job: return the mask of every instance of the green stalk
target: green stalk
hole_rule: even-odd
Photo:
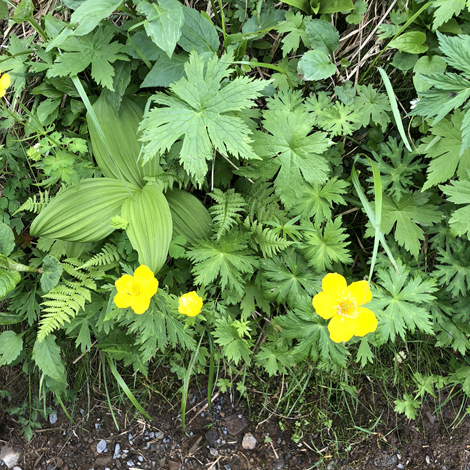
[[[102,352],[101,355],[102,365],[103,379],[105,390],[108,406],[110,410],[111,414],[117,430],[119,431],[120,429],[116,418],[114,413],[109,394],[107,385],[106,372],[105,353]]]
[[[209,374],[207,388],[207,395],[208,409],[211,410],[212,393],[213,385],[214,371],[215,367],[214,360],[214,349],[213,340],[212,336],[210,332],[208,332],[208,340],[210,357],[209,358]]]

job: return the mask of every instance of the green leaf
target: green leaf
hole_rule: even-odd
[[[286,303],[291,307],[296,307],[304,299],[309,299],[321,290],[320,282],[315,277],[303,257],[295,252],[282,256],[277,256],[271,259],[261,261],[264,292],[266,298],[275,300],[280,306]]]
[[[215,339],[215,342],[224,347],[224,354],[230,362],[233,360],[236,366],[243,358],[243,361],[248,367],[251,362],[251,358],[252,354],[251,349],[253,345],[253,341],[242,338],[238,335],[236,328],[233,327],[227,318],[222,318],[215,321],[216,325],[216,330],[212,333]]]
[[[52,335],[48,335],[41,341],[36,340],[33,350],[32,357],[36,364],[43,373],[58,382],[66,384],[66,373],[64,365],[61,358],[61,349],[56,343],[56,338]]]
[[[349,15],[346,16],[346,22],[349,24],[356,24],[356,25],[360,24],[363,18],[363,16],[366,12],[368,6],[366,1],[362,0],[356,0],[355,5],[354,3],[354,8]]]
[[[46,255],[43,260],[42,268],[45,272],[41,275],[40,282],[41,288],[44,292],[48,292],[54,288],[58,283],[62,274],[63,270],[62,265],[58,259],[50,255]]]
[[[2,255],[9,256],[15,248],[15,237],[13,231],[9,226],[2,222],[0,222],[0,254]]]
[[[460,154],[462,143],[462,134],[460,130],[463,122],[464,116],[460,110],[456,110],[449,120],[444,118],[430,129],[430,135],[423,138],[421,144],[417,150],[431,159],[427,171],[427,179],[423,186],[423,191],[429,188],[452,178],[456,175],[460,178],[466,178],[468,170],[470,170],[470,149],[466,149],[461,156]]]
[[[437,267],[433,272],[441,285],[446,285],[446,289],[450,292],[453,297],[466,296],[470,288],[470,260],[469,258],[468,243],[458,239],[453,242],[451,247],[447,246],[445,250],[438,246]],[[467,192],[468,195],[468,187]]]
[[[320,4],[319,13],[322,14],[329,14],[341,12],[354,9],[354,5],[351,0],[320,0]]]
[[[361,118],[361,125],[364,127],[374,124],[381,127],[384,133],[390,121],[389,113],[391,109],[390,103],[386,95],[377,93],[377,92],[372,85],[357,85],[357,95],[354,100],[354,106]]]
[[[208,285],[220,276],[220,286],[223,290],[227,287],[240,295],[244,293],[244,274],[252,274],[259,264],[258,260],[247,247],[246,237],[236,230],[233,230],[218,241],[203,241],[196,243],[192,249],[188,251],[187,257],[195,263],[194,267],[192,271],[195,276],[195,283],[201,285]]]
[[[184,23],[181,30],[181,36],[178,42],[179,46],[189,53],[193,51],[193,50],[201,54],[207,52],[217,53],[220,43],[217,31],[212,23],[201,13],[195,9],[183,6],[184,19]]]
[[[454,16],[458,17],[463,9],[465,8],[465,2],[458,0],[436,0],[432,2],[431,6],[434,10],[433,15],[433,20],[432,29],[435,30],[447,22]]]
[[[269,109],[263,113],[263,125],[265,132],[257,132],[254,147],[257,154],[265,159],[275,159],[272,164],[279,167],[279,172],[274,183],[276,191],[284,205],[291,208],[302,193],[305,181],[311,184],[316,183],[323,183],[327,179],[328,165],[326,160],[321,154],[326,151],[330,144],[326,134],[318,132],[312,133],[314,122],[309,116],[304,106],[299,105],[289,106],[288,100],[294,99],[287,93],[269,101]]]
[[[7,20],[9,16],[9,12],[8,5],[3,1],[5,0],[0,0],[0,20]]]
[[[370,348],[369,343],[367,336],[363,338],[362,339],[360,345],[357,351],[356,362],[361,362],[361,367],[365,367],[369,361],[372,365],[374,361],[374,355]]]
[[[174,54],[170,60],[165,54],[159,57],[141,85],[142,88],[149,87],[168,87],[173,83],[181,79],[184,75],[184,67],[189,58],[189,56],[185,53],[178,54]]]
[[[388,47],[397,49],[402,52],[406,52],[412,54],[420,54],[426,52],[429,48],[423,44],[426,42],[426,34],[422,32],[416,31],[405,33],[396,38],[389,42]]]
[[[424,333],[433,334],[432,320],[429,307],[430,302],[435,298],[431,293],[438,291],[434,278],[424,280],[417,276],[411,278],[409,269],[398,262],[399,275],[393,266],[386,270],[378,269],[377,274],[380,280],[378,284],[384,289],[376,289],[373,293],[373,299],[368,305],[369,309],[376,313],[379,323],[376,335],[377,335],[381,344],[390,340],[394,342],[397,335],[404,339],[406,338],[406,329],[414,333],[416,328]]]
[[[34,5],[32,0],[21,0],[21,1],[16,8],[11,18],[14,22],[19,24],[29,20],[33,18],[34,10]]]
[[[39,120],[43,125],[47,125],[48,119],[51,115],[54,120],[57,116],[58,112],[58,108],[62,100],[56,100],[48,99],[41,102],[37,108],[36,113]]]
[[[416,91],[419,93],[426,91],[431,87],[431,84],[426,81],[422,78],[420,74],[441,74],[445,71],[446,67],[446,63],[440,56],[434,55],[432,56],[423,56],[419,58],[415,65],[413,69],[414,74],[413,77],[413,81]]]
[[[464,208],[455,209],[452,213],[449,223],[453,234],[460,236],[465,235],[470,238],[470,182],[465,180],[461,181],[452,181],[450,185],[438,187],[448,196],[448,200],[456,204],[466,204]]]
[[[179,138],[184,137],[179,157],[186,171],[201,184],[208,170],[206,160],[213,160],[214,147],[223,155],[231,154],[237,158],[252,159],[258,158],[251,147],[250,130],[246,123],[236,113],[250,107],[266,85],[265,81],[251,79],[247,77],[237,77],[222,88],[220,82],[230,74],[228,68],[233,59],[233,51],[219,59],[214,55],[205,66],[203,57],[193,52],[185,66],[186,77],[169,86],[173,95],[161,93],[153,95],[153,101],[161,105],[147,113],[141,125],[142,135],[141,140],[147,143],[144,148],[144,162],[169,149]]]
[[[308,48],[310,44],[306,32],[306,25],[308,21],[304,19],[300,12],[295,13],[291,11],[285,13],[286,21],[278,25],[277,28],[278,33],[288,33],[282,40],[283,45],[282,50],[285,57],[292,51],[297,51],[300,45],[300,38]]]
[[[114,92],[113,83],[114,69],[111,64],[117,60],[129,60],[127,56],[119,52],[125,47],[117,42],[110,42],[114,36],[114,29],[110,27],[99,29],[95,32],[82,37],[72,37],[66,40],[61,46],[66,52],[58,57],[54,64],[48,69],[47,76],[52,77],[58,76],[62,77],[67,76],[74,76],[86,69],[91,64],[91,74],[96,82]]]
[[[293,6],[300,9],[306,13],[309,14],[311,13],[311,9],[310,4],[308,0],[282,0],[283,3]]]
[[[17,334],[12,331],[4,331],[0,336],[0,366],[11,364],[19,356],[23,349],[23,345],[22,336]]]
[[[19,272],[7,269],[0,268],[0,299],[5,297],[8,293],[12,291],[21,280],[21,276]]]
[[[138,10],[143,13],[146,17],[144,24],[145,29],[148,35],[155,43],[159,48],[166,52],[170,59],[181,35],[181,31],[184,21],[184,15],[181,3],[177,0],[159,0],[158,3],[150,3],[145,0],[138,5]]]
[[[306,23],[305,31],[310,43],[310,48],[316,51],[322,52],[327,56],[332,54],[339,46],[339,34],[336,28],[330,23],[326,21],[317,19],[314,19]]]
[[[310,232],[305,232],[305,244],[302,252],[308,262],[308,264],[314,268],[316,272],[320,272],[331,269],[336,262],[346,264],[350,263],[352,259],[347,248],[350,242],[345,242],[349,235],[346,233],[346,227],[342,227],[342,219],[340,215],[333,220],[328,220],[323,229],[319,226]]]
[[[381,230],[385,235],[391,232],[396,223],[394,236],[399,246],[402,246],[414,256],[417,258],[421,247],[421,241],[424,240],[424,232],[420,225],[430,225],[442,221],[442,215],[437,206],[433,204],[427,204],[428,196],[424,194],[415,192],[413,195],[409,194],[404,195],[398,202],[396,199],[384,196],[383,201]],[[369,228],[365,234],[371,235],[372,233]]]
[[[470,35],[461,35],[453,37],[445,35],[439,32],[436,32],[439,42],[439,48],[445,56],[444,60],[452,67],[459,71],[462,71],[470,79]]]
[[[394,409],[395,412],[403,414],[403,412],[408,419],[415,419],[416,417],[417,411],[421,405],[420,401],[414,399],[412,395],[404,394],[404,400],[400,400],[398,399],[394,401],[395,406]]]
[[[71,16],[71,23],[73,24],[78,23],[78,27],[73,31],[74,36],[83,36],[89,33],[105,18],[111,15],[121,4],[123,0],[101,0],[97,2],[96,0],[87,0],[78,7]]]
[[[303,55],[298,64],[298,72],[304,81],[322,80],[336,74],[336,67],[322,51],[308,51]]]

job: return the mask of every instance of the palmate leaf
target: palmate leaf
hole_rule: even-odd
[[[195,244],[193,248],[188,252],[187,257],[196,264],[192,271],[195,276],[195,283],[207,285],[220,276],[220,286],[223,290],[227,287],[233,290],[239,295],[243,294],[244,278],[244,274],[251,274],[258,265],[258,261],[251,251],[247,247],[247,236],[242,234],[236,230],[233,230],[218,241],[209,241],[205,240]]]
[[[230,321],[226,318],[222,318],[217,320],[216,321],[216,328],[213,334],[216,343],[224,347],[224,354],[230,362],[232,359],[237,366],[242,358],[244,362],[248,367],[251,362],[252,348],[254,343],[252,340],[246,339],[239,336],[236,328],[232,326]]]
[[[460,181],[452,181],[451,185],[445,185],[447,186],[440,185],[439,188],[448,196],[448,200],[456,204],[466,204],[465,206],[454,210],[449,221],[449,223],[451,230],[451,234],[459,236],[465,235],[470,238],[470,182],[465,180]]]
[[[146,114],[141,126],[142,136],[141,140],[145,142],[143,158],[145,162],[171,148],[178,139],[183,138],[183,143],[179,156],[181,162],[188,173],[194,177],[197,182],[202,183],[208,170],[207,161],[213,159],[214,148],[223,155],[231,154],[237,158],[250,159],[258,158],[251,147],[250,130],[244,120],[236,116],[236,112],[249,108],[267,85],[266,81],[251,79],[247,77],[238,77],[222,88],[221,81],[230,75],[229,67],[233,59],[233,52],[226,54],[219,59],[214,55],[206,64],[203,57],[193,52],[185,66],[186,76],[170,86],[172,94],[158,93],[152,96],[153,101],[162,106],[153,109]]]
[[[115,32],[114,28],[108,27],[106,28],[101,28],[94,32],[81,37],[72,37],[66,40],[61,46],[66,52],[58,58],[52,66],[48,69],[47,77],[55,77],[74,76],[86,69],[91,64],[91,74],[96,82],[114,92],[113,83],[114,69],[111,64],[118,60],[129,60],[126,54],[120,53],[125,47],[117,42],[111,42]]]
[[[257,132],[254,147],[258,155],[265,158],[275,158],[275,162],[280,168],[274,183],[276,192],[285,206],[292,207],[297,197],[301,195],[304,181],[311,183],[322,183],[326,181],[329,169],[326,159],[321,155],[326,151],[330,144],[326,134],[319,132],[312,133],[313,127],[313,122],[305,108],[300,105],[293,109],[289,106],[281,108],[279,100],[270,100],[269,106],[275,109],[269,109],[263,113],[263,127],[267,132]]]
[[[416,329],[432,335],[433,331],[429,306],[434,297],[432,293],[438,290],[434,279],[423,279],[419,277],[411,277],[409,269],[398,262],[399,275],[393,266],[386,270],[378,269],[377,272],[379,279],[378,283],[382,288],[375,290],[372,301],[366,306],[376,314],[379,320],[379,325],[376,333],[381,345],[389,340],[394,341],[398,335],[405,340],[407,329],[414,333]]]

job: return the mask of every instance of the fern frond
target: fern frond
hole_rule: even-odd
[[[230,189],[225,192],[221,191],[220,189],[214,188],[213,192],[208,194],[214,199],[217,204],[211,207],[209,210],[213,219],[214,224],[217,230],[216,237],[218,240],[237,223],[240,212],[243,212],[246,205],[244,198],[238,193],[236,193],[234,189]]]
[[[81,309],[84,309],[86,302],[91,302],[91,297],[90,290],[83,286],[82,282],[77,282],[63,281],[66,283],[57,286],[42,297],[49,299],[42,303],[42,307],[46,307],[42,311],[42,317],[40,321],[38,335],[38,341],[44,340],[46,336],[55,330],[61,327],[72,318],[74,318]]]
[[[250,242],[255,249],[258,245],[262,253],[264,258],[271,258],[291,245],[293,242],[284,239],[280,236],[272,229],[268,227],[263,227],[263,225],[257,221],[250,223],[249,218],[247,218],[244,223],[245,227],[250,231]]]
[[[257,182],[249,188],[243,194],[248,205],[246,211],[251,221],[255,219],[262,223],[269,221],[284,222],[288,219],[284,210],[280,206],[279,199],[275,193],[274,186],[268,182]]]
[[[28,198],[17,210],[13,215],[15,215],[19,212],[26,211],[32,212],[37,214],[49,203],[51,199],[49,190],[45,190],[44,192],[39,191],[39,193]]]
[[[101,252],[97,254],[85,263],[78,267],[78,269],[87,269],[91,267],[98,266],[102,266],[111,263],[120,259],[120,255],[118,249],[114,244],[110,243],[106,243],[103,247]]]

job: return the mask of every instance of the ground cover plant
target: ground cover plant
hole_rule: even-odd
[[[419,359],[407,365],[408,376],[393,404],[394,410],[414,419],[425,397],[444,389],[470,395],[470,365],[466,357],[470,335],[467,291],[470,285],[470,205],[469,14],[466,5],[454,2],[305,1],[291,0],[278,4],[270,1],[184,4],[177,1],[63,0],[43,15],[30,0],[0,2],[8,45],[0,52],[0,154],[2,169],[0,209],[0,367],[20,365],[36,382],[44,407],[52,398],[65,409],[74,395],[67,375],[76,357],[99,351],[102,369],[110,373],[137,409],[147,416],[140,398],[128,388],[121,374],[124,367],[146,378],[150,365],[170,367],[181,383],[182,427],[191,377],[206,378],[209,402],[216,387],[246,395],[249,374],[264,374],[270,378],[309,368],[310,373],[346,384],[349,374],[366,374],[387,356],[389,380],[399,381],[398,366],[412,356]],[[29,26],[31,34],[21,37],[12,32],[16,24]],[[25,420],[25,434],[31,438],[35,420]]]

